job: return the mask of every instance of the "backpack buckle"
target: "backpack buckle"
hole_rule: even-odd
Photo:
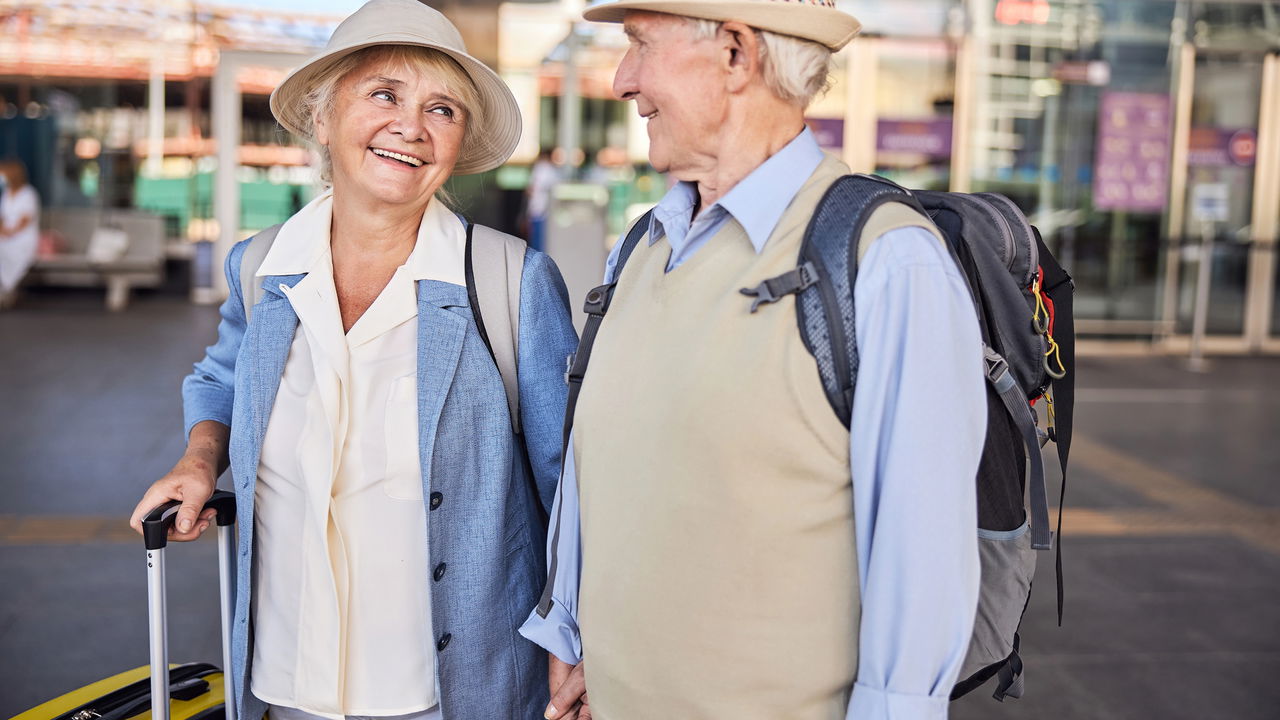
[[[1013,382],[1007,360],[993,349],[988,346],[984,346],[984,363],[986,379],[996,388],[997,392],[1004,392]]]
[[[815,265],[810,261],[790,271],[775,277],[767,279],[754,288],[740,288],[740,293],[754,298],[749,312],[755,313],[762,304],[772,303],[776,302],[788,294],[797,294],[809,288],[818,282],[819,276]]]
[[[594,288],[587,293],[584,304],[584,310],[585,314],[603,317],[606,313],[611,301],[613,293],[617,283],[612,283],[600,286]]]

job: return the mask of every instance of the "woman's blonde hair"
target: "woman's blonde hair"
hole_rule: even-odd
[[[443,84],[447,92],[455,98],[462,107],[464,118],[464,147],[466,142],[466,129],[482,122],[480,95],[470,77],[459,64],[445,53],[431,48],[412,45],[377,45],[353,52],[336,62],[302,99],[305,120],[304,139],[316,147],[321,159],[320,178],[326,184],[332,184],[332,167],[329,149],[315,141],[315,121],[317,117],[329,118],[336,105],[337,90],[346,76],[366,62],[376,60],[398,67],[432,76]]]

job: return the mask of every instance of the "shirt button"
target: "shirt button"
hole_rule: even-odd
[[[434,580],[438,582],[442,579],[445,574],[446,570],[446,563],[440,563],[435,569],[433,574]]]
[[[442,503],[443,497],[442,493],[436,492],[432,492],[429,499],[429,510],[436,510]]]
[[[442,636],[441,636],[437,644],[437,651],[443,651],[447,647],[451,640],[451,633],[446,633]]]

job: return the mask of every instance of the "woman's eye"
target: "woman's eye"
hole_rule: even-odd
[[[395,96],[389,91],[383,90],[379,90],[372,93],[372,97],[389,102],[395,102]]]
[[[447,118],[452,118],[455,116],[455,112],[452,108],[445,106],[438,106],[430,109],[429,112],[439,114]]]

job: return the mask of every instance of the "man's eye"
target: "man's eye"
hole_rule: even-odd
[[[383,90],[379,90],[372,93],[372,97],[389,102],[395,102],[395,96],[389,91]]]

